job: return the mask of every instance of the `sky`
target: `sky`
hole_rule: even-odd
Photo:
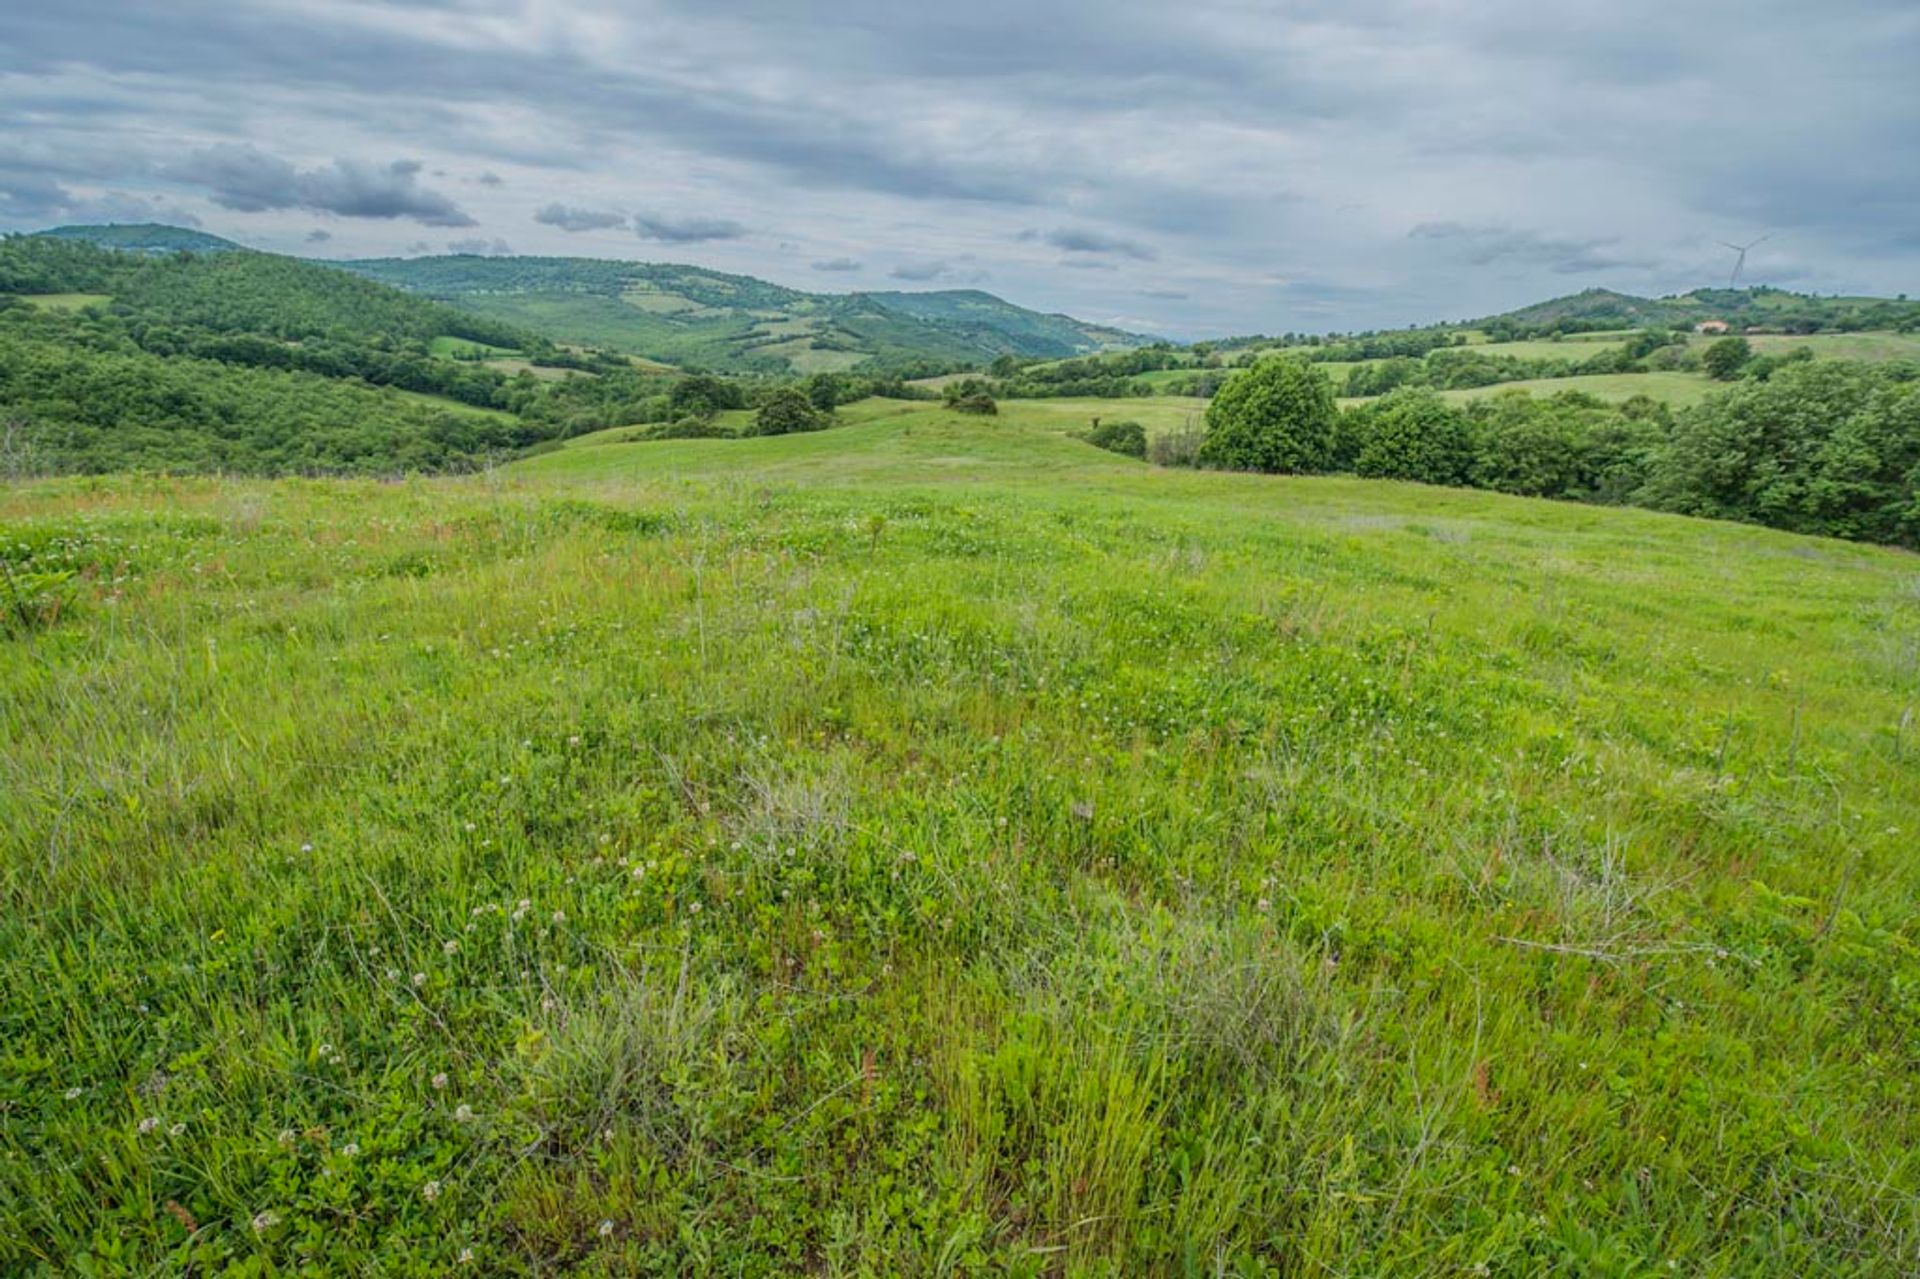
[[[1595,286],[1656,295],[1727,283],[1735,244],[1769,236],[1748,255],[1746,280],[1810,292],[1920,293],[1920,4],[1913,0],[1582,0],[1184,0],[834,0],[21,0],[0,12],[0,231],[104,220],[192,225],[260,248],[324,258],[459,252],[553,254],[693,263],[817,291],[979,287],[1023,305],[1173,337],[1369,328],[1468,318]]]

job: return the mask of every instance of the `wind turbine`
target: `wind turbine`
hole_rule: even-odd
[[[1771,238],[1773,233],[1768,233],[1744,245],[1735,244],[1723,241],[1719,242],[1725,247],[1737,253],[1736,261],[1729,278],[1729,289],[1736,287],[1745,263],[1747,251]]]

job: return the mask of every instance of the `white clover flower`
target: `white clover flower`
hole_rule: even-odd
[[[67,1088],[64,1094],[65,1099],[70,1101],[78,1099],[83,1094],[83,1089],[77,1086]]]
[[[451,939],[443,943],[443,953],[450,955],[457,954],[460,948],[458,941]]]
[[[556,910],[552,916],[552,923],[556,926],[564,925],[566,921],[566,914],[562,911]]]
[[[449,1075],[445,1072],[439,1072],[431,1077],[431,1086],[436,1090],[442,1090],[446,1089],[449,1083]]]
[[[296,1137],[294,1132],[291,1128],[281,1130],[276,1139],[279,1145],[285,1148],[292,1148],[295,1143]]]
[[[601,1238],[610,1238],[614,1231],[614,1222],[610,1219],[605,1219],[599,1224],[598,1233]]]
[[[456,1122],[467,1123],[474,1121],[475,1115],[470,1105],[463,1103],[456,1108],[454,1116]]]
[[[142,1119],[139,1123],[138,1128],[139,1133],[143,1135],[153,1132],[160,1126],[160,1119],[150,1116]]]
[[[473,1263],[475,1259],[474,1250],[470,1247],[462,1249],[458,1256],[458,1264],[469,1265]]]
[[[187,1125],[183,1122],[176,1122],[168,1128],[168,1136],[177,1138],[185,1134]]]
[[[442,1188],[441,1183],[437,1180],[430,1180],[421,1187],[421,1196],[428,1202],[436,1201],[441,1196]]]
[[[278,1224],[279,1216],[269,1211],[262,1211],[254,1216],[251,1221],[251,1227],[256,1234],[262,1234]]]
[[[358,1156],[360,1152],[360,1148],[358,1144],[353,1142],[348,1142],[340,1150],[341,1155],[348,1158],[353,1158]]]
[[[1262,913],[1268,913],[1271,909],[1271,902],[1268,898],[1262,897],[1256,901],[1256,909]]]
[[[411,981],[413,986],[417,988],[424,988],[428,981],[427,973],[422,972],[417,972],[412,975]]]

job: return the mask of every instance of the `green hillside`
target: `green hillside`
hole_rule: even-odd
[[[1055,358],[1142,343],[1148,339],[1063,316],[1036,313],[978,291],[832,295],[807,293],[740,276],[686,266],[577,258],[459,256],[343,262],[345,269],[567,342],[591,344],[673,363],[730,372],[807,373],[873,368],[913,371],[981,364],[1005,353],[1034,358]]]
[[[1767,287],[1734,289],[1702,289],[1652,300],[1598,288],[1532,305],[1472,323],[1475,328],[1532,329],[1560,326],[1605,328],[1686,327],[1708,320],[1721,320],[1738,329],[1753,326],[1788,333],[1803,333],[1920,327],[1920,303],[1901,299],[1808,295]]]
[[[869,400],[831,431],[772,439],[629,443],[601,434],[489,476],[410,482],[109,478],[0,486],[0,557],[29,594],[0,621],[0,1043],[0,1270],[24,1274],[1901,1275],[1920,1249],[1920,770],[1920,599],[1911,555],[1730,524],[1388,482],[1165,471],[1096,450],[1018,404],[990,419]]]

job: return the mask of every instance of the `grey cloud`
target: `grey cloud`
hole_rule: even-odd
[[[399,160],[383,165],[342,158],[320,168],[302,171],[284,160],[246,144],[223,143],[204,148],[161,170],[162,178],[205,189],[217,205],[244,213],[297,208],[331,213],[345,217],[413,220],[429,226],[463,227],[477,224],[446,195],[420,186],[417,178],[423,166],[416,160]]]
[[[1627,256],[1616,251],[1614,238],[1582,239],[1496,225],[1468,225],[1455,222],[1426,222],[1416,225],[1408,234],[1410,239],[1440,241],[1458,245],[1466,261],[1479,267],[1507,261],[1542,266],[1556,273],[1568,274],[1653,265],[1650,259]]]
[[[633,218],[633,225],[640,238],[678,244],[741,239],[747,234],[747,228],[732,220],[701,217],[677,218],[637,213]]]
[[[315,0],[303,6],[65,0],[13,6],[0,47],[0,143],[38,147],[41,167],[18,171],[0,210],[51,207],[48,188],[140,192],[153,167],[126,151],[161,118],[176,136],[215,141],[252,118],[314,138],[330,154],[418,154],[458,175],[505,163],[592,174],[591,187],[680,208],[781,208],[781,232],[803,242],[846,243],[850,226],[884,244],[890,220],[918,221],[915,244],[931,259],[1011,237],[1019,226],[1097,228],[1096,237],[1160,253],[1170,321],[1278,330],[1299,303],[1336,307],[1343,328],[1490,311],[1570,288],[1569,276],[1605,271],[1609,283],[1651,293],[1695,284],[1688,237],[1739,238],[1750,225],[1792,228],[1796,254],[1834,288],[1920,291],[1912,210],[1920,205],[1920,17],[1909,0],[1831,0],[1815,24],[1790,0],[1701,0],[1693,15],[1715,40],[1677,40],[1665,0],[1618,0],[1556,27],[1520,0],[1433,6],[1402,0],[1301,0],[1281,7],[1203,0],[1176,9],[1148,0],[979,0],[964,7],[903,6],[889,0],[653,0],[645,7],[509,0],[416,0],[385,6]],[[1023,301],[1099,315],[1139,295],[1112,272],[1027,260],[1018,285]],[[1280,254],[1369,286],[1332,299],[1258,286]],[[757,269],[725,236],[658,239],[708,246],[733,269]],[[1072,262],[1148,260],[1081,244],[1053,244]],[[1461,233],[1407,237],[1392,209]]]
[[[497,174],[491,171],[483,171],[473,180],[482,185],[492,187],[498,187],[502,185],[504,180]]]
[[[308,232],[305,238],[305,243],[316,244],[329,242],[333,238],[332,233],[324,229],[317,228]]]
[[[969,254],[953,259],[925,259],[903,262],[889,271],[889,277],[902,281],[923,283],[937,281],[970,284],[981,282],[988,278],[988,273],[972,265],[973,257]]]
[[[532,216],[536,223],[557,227],[566,232],[574,233],[626,226],[627,216],[618,212],[569,207],[556,202],[543,207]]]
[[[505,240],[496,238],[490,241],[484,238],[476,237],[447,242],[446,248],[450,253],[481,256],[510,256],[513,252],[512,248]]]
[[[856,259],[844,257],[818,260],[811,263],[811,269],[818,272],[833,273],[851,272],[860,270],[863,264]]]
[[[1063,228],[1046,232],[1032,231],[1023,232],[1020,238],[1024,240],[1038,240],[1070,254],[1113,255],[1144,261],[1154,260],[1157,256],[1153,250],[1135,241],[1087,229]]]

